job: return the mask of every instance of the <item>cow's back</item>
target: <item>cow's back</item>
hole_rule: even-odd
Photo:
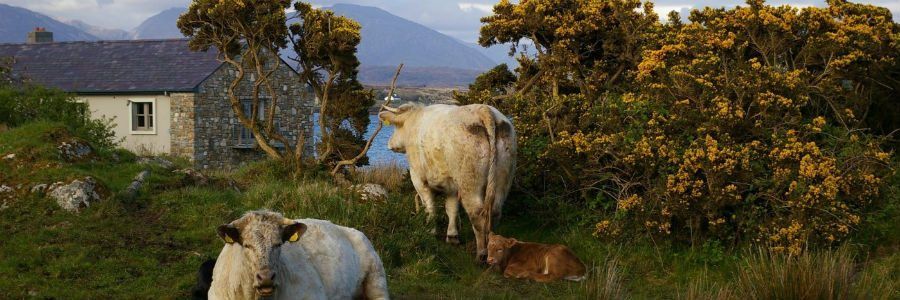
[[[505,117],[494,109],[484,105],[453,106],[449,105],[432,105],[424,108],[416,125],[416,140],[407,150],[410,168],[427,183],[429,187],[448,192],[453,192],[461,186],[475,187],[483,194],[483,186],[487,179],[490,160],[489,153],[490,147],[484,122],[477,110],[488,107],[494,118],[510,124]],[[498,174],[509,174],[514,166],[514,154],[510,155],[509,150],[515,151],[514,138],[512,142],[513,148],[505,147],[498,147]]]

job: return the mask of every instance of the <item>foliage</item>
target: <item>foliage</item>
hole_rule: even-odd
[[[646,4],[641,14],[639,1],[571,1],[532,0],[511,4],[504,0],[495,7],[495,16],[483,18],[481,45],[537,40],[538,56],[532,60],[521,55],[516,94],[496,104],[513,117],[519,134],[521,186],[536,193],[570,195],[574,192],[597,213],[608,217],[595,226],[598,236],[616,236],[627,230],[698,244],[709,237],[734,244],[748,240],[796,255],[809,245],[833,244],[849,236],[879,194],[892,154],[880,149],[885,137],[867,131],[867,112],[896,98],[897,91],[889,88],[900,51],[900,28],[884,8],[832,0],[826,8],[773,7],[754,0],[747,7],[695,10],[686,25],[674,13],[670,22],[660,25]]]
[[[294,4],[298,22],[290,25],[290,40],[297,55],[293,60],[297,62],[303,81],[313,88],[320,102],[319,122],[322,140],[318,159],[320,163],[331,163],[355,157],[363,148],[365,131],[369,124],[368,107],[374,105],[374,91],[366,90],[357,80],[359,61],[356,56],[357,48],[361,40],[359,23],[351,19],[336,15],[330,10],[313,8],[311,4],[299,1]],[[368,159],[361,159],[357,163],[364,164]]]
[[[534,67],[546,74],[542,79],[553,89],[553,97],[557,96],[564,85],[578,86],[583,93],[592,95],[601,90],[606,90],[626,82],[628,71],[634,68],[639,61],[641,47],[653,37],[644,33],[658,25],[658,18],[649,2],[642,6],[639,0],[598,1],[592,0],[528,0],[513,4],[507,0],[503,0],[494,7],[494,15],[483,18],[479,44],[486,47],[498,44],[511,44],[514,50],[525,39],[532,41],[538,54]]]
[[[285,11],[290,5],[290,0],[231,0],[227,1],[213,0],[194,0],[186,13],[179,17],[177,25],[181,32],[190,39],[189,46],[193,51],[207,51],[211,48],[218,49],[218,58],[226,63],[236,71],[236,77],[232,79],[227,91],[230,104],[235,115],[242,125],[251,130],[259,148],[275,159],[290,158],[300,162],[304,149],[302,138],[295,142],[289,140],[275,127],[275,114],[279,99],[277,90],[270,79],[281,66],[279,51],[287,47],[288,28],[285,24],[287,19]],[[252,108],[249,112],[244,111],[241,100],[237,95],[242,83],[246,77],[250,77]],[[266,95],[267,113],[263,120],[258,120],[261,102],[261,94]],[[276,141],[284,146],[283,151],[273,147]],[[287,101],[295,101],[298,99],[287,99]]]
[[[517,80],[516,76],[511,72],[506,64],[500,64],[494,68],[478,76],[473,83],[469,85],[467,93],[453,92],[453,98],[461,105],[476,104],[494,104],[493,98],[506,93],[508,88]]]
[[[365,137],[370,121],[370,115],[369,108],[375,104],[374,91],[363,87],[359,82],[355,81],[341,82],[331,93],[331,98],[326,109],[328,115],[324,118],[327,129],[333,136],[331,157],[323,158],[330,162],[350,159],[362,151],[366,142]],[[368,165],[368,157],[364,156],[357,161],[357,165]]]
[[[0,85],[0,123],[12,127],[21,126],[29,123],[43,121],[64,123],[77,136],[88,141],[91,145],[99,150],[111,150],[120,143],[115,137],[112,119],[92,119],[86,103],[80,102],[72,95],[59,90],[26,83],[19,83],[7,85]]]

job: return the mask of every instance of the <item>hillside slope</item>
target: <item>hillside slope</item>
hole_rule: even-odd
[[[354,19],[362,25],[362,39],[358,55],[362,64],[369,66],[395,66],[402,62],[411,67],[443,67],[459,69],[480,70],[485,70],[495,66],[495,62],[478,51],[453,38],[414,22],[401,18],[379,8],[346,4],[336,4],[328,9],[338,14]]]
[[[184,38],[177,26],[177,20],[182,13],[186,11],[186,8],[180,7],[173,7],[151,17],[146,20],[133,30],[134,39],[156,39],[179,38]]]
[[[32,31],[37,27],[43,27],[54,33],[54,41],[88,41],[97,40],[98,38],[75,27],[63,23],[45,15],[22,8],[4,4],[0,4],[0,43],[22,43],[26,41],[28,33]]]

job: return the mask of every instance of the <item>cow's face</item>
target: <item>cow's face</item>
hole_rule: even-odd
[[[379,119],[383,122],[389,123],[395,127],[394,132],[388,142],[388,147],[393,151],[399,153],[405,153],[407,144],[411,139],[410,135],[414,129],[409,124],[410,119],[413,118],[417,110],[420,106],[413,104],[405,104],[397,108],[393,108],[385,107],[385,110],[379,113]]]
[[[222,225],[217,228],[218,235],[227,243],[241,246],[241,251],[243,258],[243,265],[249,268],[252,275],[253,286],[260,297],[268,297],[273,295],[277,289],[276,278],[276,265],[281,253],[282,244],[297,242],[306,230],[306,225],[283,217],[277,213],[263,211],[248,213],[241,218],[230,223]]]
[[[490,234],[488,241],[488,250],[487,263],[491,265],[501,264],[505,262],[508,258],[510,253],[510,249],[514,246],[517,240],[510,238],[506,238],[499,235]]]

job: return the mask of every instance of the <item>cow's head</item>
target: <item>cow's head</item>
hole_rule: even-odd
[[[382,108],[384,109],[379,115],[380,120],[396,127],[388,143],[388,147],[395,152],[402,153],[406,153],[406,146],[411,137],[413,130],[409,124],[411,119],[415,118],[418,114],[416,113],[423,107],[420,105],[411,103],[407,103],[397,108],[393,108],[385,106]]]
[[[277,275],[278,262],[281,252],[282,245],[298,241],[305,232],[307,225],[284,218],[281,214],[268,211],[253,211],[246,214],[242,217],[228,224],[220,225],[217,229],[218,234],[226,243],[241,246],[240,250],[243,257],[243,265],[250,269],[247,276],[254,276],[250,279],[259,296],[268,297],[273,295],[277,287],[275,279]]]
[[[500,235],[490,234],[488,240],[488,250],[487,263],[491,265],[501,264],[505,263],[509,256],[510,250],[518,241],[513,238],[506,238]]]

